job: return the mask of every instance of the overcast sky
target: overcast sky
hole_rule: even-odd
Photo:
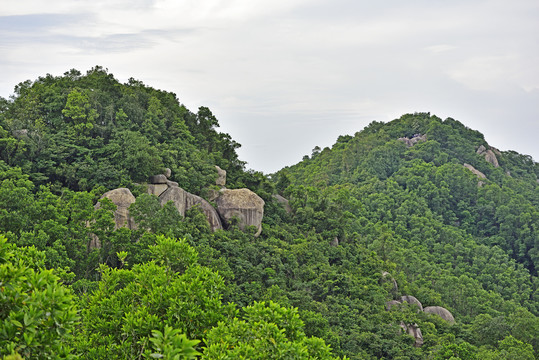
[[[316,146],[332,146],[339,135],[353,134],[374,120],[389,121],[409,112],[430,112],[442,118],[451,117],[484,134],[488,142],[501,150],[513,150],[539,158],[539,0],[462,0],[442,1],[430,0],[386,1],[358,0],[5,0],[0,7],[0,96],[8,97],[19,82],[47,74],[60,75],[72,68],[85,72],[96,64],[108,68],[122,83],[132,76],[155,88],[175,92],[182,103],[195,112],[199,106],[208,106],[220,121],[221,129],[242,144],[239,157],[248,162],[248,167],[268,173],[298,162]]]

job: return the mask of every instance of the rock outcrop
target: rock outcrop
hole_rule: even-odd
[[[187,210],[194,206],[199,206],[206,216],[211,230],[215,231],[223,228],[220,218],[217,212],[213,206],[208,202],[202,198],[196,195],[186,192],[186,204],[185,206]]]
[[[162,207],[171,200],[181,216],[185,216],[185,212],[194,206],[199,206],[206,216],[212,232],[222,228],[222,225],[219,216],[214,208],[204,199],[196,195],[192,194],[177,186],[170,186],[167,190],[162,193],[159,197]]]
[[[462,165],[469,170],[479,178],[484,179],[486,179],[486,176],[480,171],[474,168],[472,165],[466,163]]]
[[[416,323],[412,324],[406,324],[402,321],[399,325],[407,334],[413,337],[414,337],[415,341],[414,346],[416,347],[420,347],[422,346],[424,342],[422,334],[420,329]]]
[[[216,180],[216,185],[221,187],[225,187],[226,185],[226,171],[222,169],[218,166],[216,165],[215,167],[217,171],[218,175],[217,179]]]
[[[428,306],[430,307],[426,307],[422,310],[426,313],[435,314],[439,316],[446,321],[454,325],[455,321],[455,320],[452,314],[446,309],[442,307],[438,306]]]
[[[288,214],[292,213],[292,209],[289,203],[289,200],[278,194],[271,195],[277,200],[278,203],[282,205]]]
[[[101,199],[108,198],[111,202],[115,204],[117,208],[114,214],[115,225],[115,229],[122,227],[126,227],[130,229],[135,229],[136,225],[133,219],[129,215],[128,209],[131,204],[135,202],[135,198],[129,189],[125,188],[120,188],[109,191],[102,195]],[[100,208],[100,203],[96,204],[96,209]]]
[[[499,167],[499,164],[495,154],[494,151],[490,149],[486,149],[485,146],[481,145],[477,150],[477,154],[484,156],[486,161],[493,165],[495,167]],[[500,154],[499,150],[496,151]]]
[[[167,177],[163,174],[159,174],[157,175],[151,176],[149,180],[151,181],[148,181],[152,184],[166,184],[167,182]]]
[[[262,229],[261,224],[263,216],[265,201],[255,193],[248,189],[237,189],[233,190],[227,189],[222,189],[219,196],[216,200],[217,207],[217,211],[221,217],[226,226],[230,226],[234,218],[238,219],[238,227],[243,230],[248,226],[254,226],[257,228],[256,237],[260,234]]]
[[[403,141],[406,145],[407,147],[411,147],[417,143],[418,142],[426,141],[426,134],[420,135],[422,134],[416,134],[411,138],[404,137],[398,138],[398,140]]]
[[[418,299],[413,296],[407,295],[403,295],[405,296],[401,296],[401,302],[406,302],[410,304],[411,305],[415,305],[420,309],[418,310],[423,311],[423,307],[421,303]]]

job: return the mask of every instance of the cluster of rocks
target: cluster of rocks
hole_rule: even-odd
[[[417,143],[418,142],[426,141],[426,134],[414,134],[411,138],[405,137],[398,138],[398,140],[403,141],[406,145],[407,147],[411,147]]]
[[[440,316],[444,320],[451,324],[455,324],[455,320],[451,312],[444,308],[439,306],[432,306],[424,307],[418,299],[410,295],[402,295],[399,299],[386,302],[386,310],[391,310],[392,308],[401,306],[404,302],[417,307],[417,312],[423,312]],[[418,347],[422,346],[424,342],[420,327],[416,323],[408,324],[404,322],[400,322],[399,326],[408,334],[415,338],[414,346]],[[382,281],[391,281],[393,284],[393,291],[398,291],[398,286],[395,280],[389,273],[384,271],[382,274]]]
[[[488,149],[483,145],[481,145],[477,150],[477,154],[484,156],[485,160],[497,168],[499,165],[497,158],[495,154],[496,152],[498,155],[502,155],[501,154],[498,149],[492,148]]]
[[[171,201],[183,217],[186,211],[195,206],[199,207],[205,215],[212,231],[218,230],[236,223],[244,231],[249,225],[257,228],[256,237],[260,234],[262,229],[261,225],[265,204],[263,199],[249,189],[226,189],[226,171],[216,166],[218,177],[215,184],[222,188],[211,197],[217,204],[216,209],[207,201],[201,197],[190,193],[181,188],[178,183],[170,180],[171,170],[167,168],[164,173],[150,177],[147,187],[147,192],[158,197],[162,206]],[[128,188],[118,188],[105,193],[102,197],[110,199],[117,207],[114,215],[116,228],[125,227],[132,229],[136,228],[135,222],[129,215],[128,207],[135,202],[135,198]]]

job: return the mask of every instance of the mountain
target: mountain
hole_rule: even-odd
[[[208,108],[201,107],[195,114],[180,103],[175,94],[151,88],[132,78],[123,85],[104,69],[96,66],[84,75],[75,69],[56,77],[50,75],[16,85],[14,97],[0,101],[0,353],[27,358],[172,358],[326,359],[340,357],[355,359],[534,359],[539,348],[538,287],[539,235],[539,165],[526,155],[500,151],[486,142],[483,135],[450,118],[444,120],[427,113],[408,114],[388,123],[374,122],[354,135],[341,136],[331,148],[316,148],[300,162],[268,176],[245,168],[235,150],[240,146],[227,134],[217,132],[218,121]],[[180,187],[211,209],[225,185],[215,166],[226,170],[226,186],[232,189],[246,188],[257,194],[263,210],[262,229],[241,226],[240,219],[229,218],[225,230],[210,228],[205,211],[198,206],[179,211],[172,202],[165,204],[145,185],[152,175],[168,173],[168,187]],[[135,225],[120,228],[115,220],[116,204],[101,195],[120,187],[137,198],[126,210]]]

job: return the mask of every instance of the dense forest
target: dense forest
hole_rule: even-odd
[[[316,148],[300,162],[270,175],[247,169],[235,151],[240,145],[218,129],[218,120],[206,106],[194,113],[182,105],[174,93],[154,89],[132,78],[124,85],[99,65],[85,74],[73,69],[60,76],[49,75],[17,84],[10,99],[0,98],[0,355],[5,359],[523,359],[536,359],[539,351],[539,278],[539,165],[530,157],[511,151],[499,151],[486,142],[482,134],[451,118],[443,120],[428,113],[407,114],[389,123],[373,122],[356,134],[340,136],[331,148]],[[150,176],[170,171],[169,180],[215,206],[217,167],[226,170],[226,187],[251,190],[265,203],[260,236],[254,226],[241,227],[237,219],[216,230],[210,227],[203,209],[196,205],[182,213],[170,202],[164,205],[146,189]],[[128,209],[136,226],[119,228],[115,222],[116,205],[101,195],[116,188],[127,188],[137,199]]]

